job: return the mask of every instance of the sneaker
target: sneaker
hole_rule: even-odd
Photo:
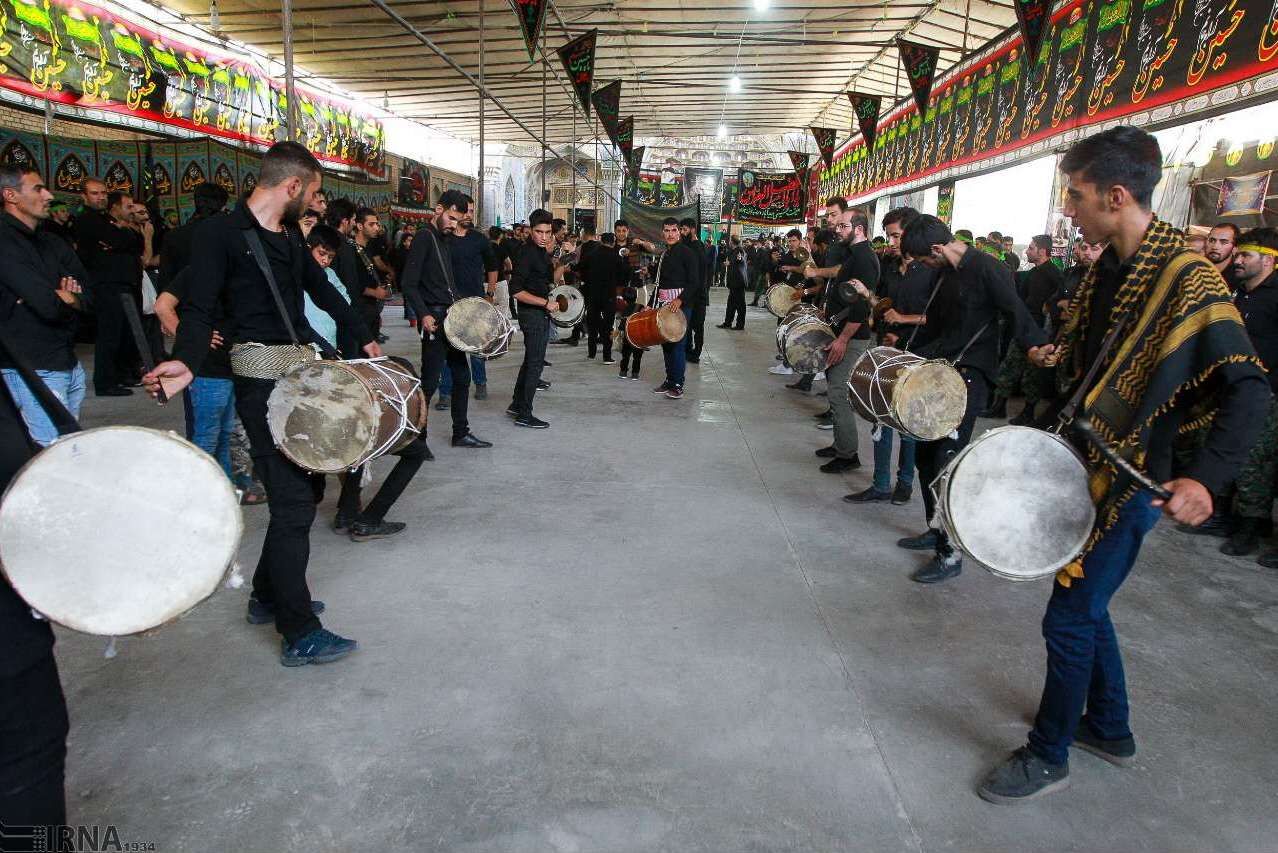
[[[833,430],[834,426],[832,419],[831,421],[823,421],[815,425],[818,430],[829,431]]]
[[[543,359],[543,367],[549,367],[553,366],[551,362],[547,360]]]
[[[291,644],[283,643],[283,650],[280,661],[282,665],[290,667],[332,662],[344,657],[357,648],[357,642],[337,635],[324,629],[317,629],[308,633]]]
[[[852,458],[834,458],[819,467],[819,470],[824,473],[838,474],[847,471],[859,468],[860,464],[858,456],[854,454]]]
[[[354,542],[362,542],[376,539],[387,538],[401,532],[406,528],[406,524],[402,522],[392,522],[383,521],[374,523],[357,522],[352,525],[350,531],[350,539]]]
[[[828,409],[822,412],[813,414],[812,417],[819,420],[832,418],[832,410]]]
[[[273,604],[265,604],[250,596],[247,608],[246,619],[249,624],[258,625],[273,622],[275,615],[275,608]],[[326,607],[324,602],[312,599],[311,605],[312,613],[317,616],[325,611]]]
[[[551,383],[544,380],[538,381],[537,390],[540,391],[548,391],[551,387]]]
[[[894,505],[904,505],[909,503],[912,497],[912,487],[911,485],[898,482],[891,496],[891,503]]]
[[[535,429],[544,429],[549,427],[549,423],[538,418],[530,414],[526,416],[517,417],[514,422],[518,426]]]
[[[520,409],[516,403],[511,403],[504,412],[511,417],[518,417],[520,413]]]
[[[1278,569],[1278,551],[1267,551],[1259,556],[1256,562],[1260,565],[1267,568],[1273,568]]]
[[[665,395],[667,398],[674,399],[681,399],[684,395],[683,387],[675,386],[667,391]]]
[[[833,445],[820,448],[815,451],[815,455],[820,458],[826,458],[828,459],[835,458],[837,454]]]
[[[938,554],[924,566],[914,571],[909,577],[916,582],[926,584],[938,583],[959,576],[962,570],[962,559],[956,555],[942,556]]]
[[[976,790],[981,798],[991,803],[1009,805],[1027,801],[1068,787],[1068,764],[1054,765],[1046,763],[1026,746],[1016,750],[1001,764],[992,769]]]
[[[699,358],[688,357],[686,360],[686,363],[693,364],[699,364],[700,362]]]
[[[1094,734],[1085,719],[1080,721],[1074,733],[1072,745],[1091,753],[1116,766],[1125,767],[1134,763],[1136,748],[1134,738],[1130,736],[1113,740],[1105,740]]]
[[[334,519],[332,524],[332,528],[335,533],[342,534],[347,533],[351,525],[354,521],[353,517],[347,516],[339,513]]]
[[[794,375],[794,370],[783,364],[778,364],[769,368],[768,373],[776,375]]]
[[[450,396],[446,395],[441,395],[434,407],[436,411],[447,411],[450,407]]]
[[[1260,543],[1258,519],[1242,518],[1238,522],[1228,540],[1220,545],[1219,549],[1221,553],[1231,556],[1246,556],[1252,554],[1258,549]]]
[[[474,387],[474,399],[479,400],[485,400],[488,396],[486,384],[476,384]]]
[[[652,392],[658,394],[663,394],[670,390],[671,386],[669,382],[663,382],[662,384],[652,389]]]
[[[619,371],[618,378],[621,380],[625,380],[629,378],[628,374],[625,370]]]
[[[631,372],[630,379],[633,381],[638,381],[640,378],[638,372]]]
[[[883,502],[889,501],[892,497],[890,493],[877,490],[872,486],[860,492],[848,495],[843,498],[844,502],[852,503]]]
[[[934,550],[937,544],[937,531],[930,529],[916,536],[899,539],[896,543],[898,547],[909,550],[927,551]]]
[[[607,357],[602,360],[602,365],[612,365],[616,363],[616,360],[610,357]]]

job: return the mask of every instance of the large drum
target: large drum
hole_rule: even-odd
[[[467,297],[457,301],[449,308],[444,320],[444,332],[450,343],[457,349],[484,359],[495,359],[507,353],[514,329],[509,317],[504,314],[492,303],[481,297]]]
[[[558,303],[558,310],[550,314],[551,322],[561,328],[570,328],[576,325],[584,315],[585,309],[585,301],[582,292],[578,289],[570,285],[559,285],[551,290],[548,297],[550,301]]]
[[[778,318],[784,318],[793,307],[801,302],[801,292],[796,288],[787,284],[774,284],[765,291],[764,298],[764,303],[768,311]]]
[[[987,431],[963,448],[938,475],[931,487],[936,498],[936,517],[955,545],[997,576],[1012,580],[1030,580],[1052,576],[1081,553],[1094,527],[1096,512],[1089,493],[1087,472],[1082,457],[1060,436],[1028,427],[1006,426]]]
[[[835,338],[831,325],[822,318],[816,310],[805,310],[807,306],[797,305],[778,326],[777,333],[778,351],[784,363],[799,373],[812,374],[825,370],[828,348]]]
[[[682,341],[687,333],[687,319],[682,310],[667,306],[659,308],[650,308],[635,312],[626,320],[625,327],[626,338],[632,346],[644,350],[657,345]]]
[[[267,423],[278,449],[298,466],[315,473],[332,474],[350,471],[379,456],[399,450],[412,441],[426,425],[428,406],[418,378],[408,361],[384,358],[341,361],[318,361],[293,368],[278,381],[268,400]]]
[[[28,605],[55,623],[90,634],[118,636],[140,633],[170,622],[210,596],[228,573],[243,533],[237,495],[225,473],[210,455],[172,433],[131,426],[111,426],[66,435],[36,455],[15,476],[0,502],[0,569]]]
[[[891,347],[879,346],[867,350],[853,366],[847,385],[853,407],[870,422],[884,425],[916,439],[926,441],[940,439],[954,431],[962,421],[967,403],[967,385],[958,370],[944,360],[927,360],[915,354]]]

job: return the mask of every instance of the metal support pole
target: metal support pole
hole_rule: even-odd
[[[482,230],[484,219],[485,121],[485,99],[484,90],[485,68],[485,31],[484,0],[480,0],[478,9],[479,21],[479,77],[480,85],[478,89],[479,99],[479,145],[475,203],[476,209],[474,218],[476,226]]]
[[[542,101],[542,120],[541,137],[544,142],[547,136],[546,66],[545,51],[545,33],[543,27],[542,38],[541,87]],[[546,197],[546,146],[543,144],[541,171],[541,194],[538,207],[549,206]]]
[[[293,58],[293,33],[291,0],[282,0],[282,20],[285,75],[285,95],[287,103],[286,111],[288,128],[287,133],[287,139],[297,142],[298,136],[297,102],[295,88]]]
[[[569,212],[570,226],[572,233],[575,234],[578,226],[576,213],[577,207],[577,186],[576,181],[577,177],[576,162],[577,130],[577,114],[574,109],[573,116],[573,123],[571,148],[572,180],[572,199]]]

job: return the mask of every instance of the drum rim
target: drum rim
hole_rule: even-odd
[[[770,294],[778,292],[780,288],[787,288],[795,295],[791,306],[786,313],[793,309],[796,304],[800,304],[799,289],[794,286],[784,282],[779,282],[769,286],[764,292],[764,304],[769,313],[781,319],[785,319],[785,314],[779,314],[773,309]]]
[[[318,360],[290,368],[281,379],[298,370],[305,368],[312,368],[323,365],[324,369],[337,368],[356,378],[361,388],[367,396],[368,408],[375,408],[377,401],[376,392],[359,372],[354,370],[345,360]],[[363,463],[359,462],[354,466],[347,466],[337,469],[320,469],[302,461],[289,452],[284,443],[275,441],[276,448],[291,461],[308,471],[319,474],[340,474],[348,472]],[[368,438],[360,454],[361,460],[368,461],[367,454],[377,447],[377,437],[380,426],[380,416],[374,418]],[[270,422],[270,397],[268,397],[268,431]],[[354,362],[369,361],[369,359],[361,359]],[[273,388],[271,396],[275,395]]]
[[[135,425],[105,425],[59,436],[47,447],[39,450],[16,471],[0,497],[0,518],[2,518],[4,505],[25,474],[52,458],[47,452],[72,439],[82,439],[86,436],[106,432],[134,432],[175,442],[195,452],[193,456],[199,465],[213,470],[215,482],[224,483],[227,498],[234,510],[230,514],[234,520],[233,542],[227,564],[208,590],[190,607],[158,624],[127,634],[119,634],[110,636],[138,636],[161,628],[181,618],[207,600],[234,570],[239,549],[243,541],[244,521],[236,490],[215,458],[185,438],[170,430],[162,430]],[[4,543],[0,538],[0,572],[25,604],[34,610],[9,572],[4,559]],[[43,611],[37,611],[51,622],[67,629],[91,636],[109,636],[88,630],[83,627],[59,621]]]
[[[965,393],[967,389],[961,373],[953,364],[944,359],[925,359],[921,357],[919,361],[906,365],[898,376],[897,385],[902,390],[908,385],[911,379],[918,377],[921,370],[926,367],[933,365],[941,365],[948,369],[947,375],[958,377],[959,383],[963,385]],[[907,429],[906,433],[919,440],[929,441],[942,439],[954,429],[936,436],[924,436]],[[897,399],[894,393],[891,405],[893,418],[904,427],[905,421],[897,409]],[[961,413],[959,423],[963,420]],[[987,433],[994,430],[986,430]]]

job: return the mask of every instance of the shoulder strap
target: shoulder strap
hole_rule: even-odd
[[[43,408],[60,435],[83,431],[76,419],[20,354],[5,341],[4,336],[0,336],[0,349],[10,360],[32,394]]]
[[[241,230],[258,266],[266,281],[291,341],[295,346],[300,343],[299,339],[283,300],[276,281],[265,253],[264,247],[254,226]]]
[[[457,299],[451,268],[450,270],[449,265],[444,263],[440,244],[435,235],[433,228],[427,227],[425,230],[430,237],[434,248],[436,258],[444,277],[451,301],[456,303]]]

